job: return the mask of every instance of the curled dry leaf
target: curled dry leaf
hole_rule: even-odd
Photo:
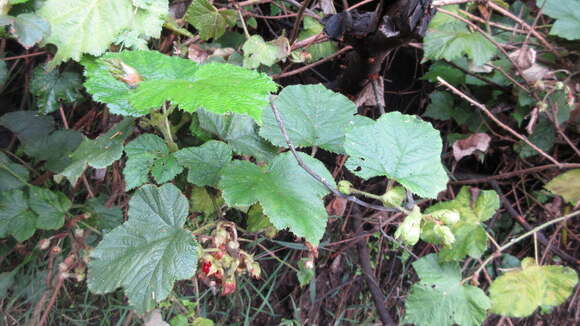
[[[335,197],[327,204],[326,209],[327,211],[330,216],[343,216],[346,208],[347,203],[347,199],[340,197]]]
[[[471,155],[476,151],[486,152],[489,147],[491,137],[484,133],[476,133],[463,140],[456,141],[453,145],[453,154],[456,161],[458,161],[464,157]]]
[[[523,47],[509,54],[510,58],[514,64],[522,73],[522,77],[529,83],[533,83],[537,81],[553,77],[553,72],[545,66],[536,63],[536,51],[525,44]]]

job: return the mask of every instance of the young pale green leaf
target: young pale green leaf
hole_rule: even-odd
[[[6,154],[0,152],[0,191],[4,191],[18,189],[23,187],[27,184],[29,176],[28,170],[24,166],[15,163],[10,160]]]
[[[224,10],[220,11],[207,0],[194,0],[190,5],[185,15],[185,20],[196,28],[199,32],[200,37],[204,40],[207,40],[211,38],[215,39],[220,38],[224,33],[227,26],[234,26],[237,20],[236,12],[233,10]]]
[[[411,191],[422,197],[435,198],[439,192],[446,188],[448,178],[441,162],[442,141],[438,131],[429,124],[414,116],[404,115],[398,112],[390,112],[380,117],[373,125],[355,128],[347,132],[344,147],[350,157],[346,164],[347,168],[357,175],[365,179],[378,176],[386,176],[395,180]]]
[[[278,152],[274,146],[258,135],[258,127],[254,120],[247,116],[236,114],[219,115],[203,110],[198,110],[197,115],[199,122],[199,127],[203,130],[216,136],[230,145],[236,153],[255,157],[258,161],[267,162],[272,161]]]
[[[187,178],[188,182],[192,183],[198,186],[217,186],[223,170],[226,165],[232,160],[232,149],[225,143],[211,140],[205,143],[201,146],[197,147],[191,147],[182,149],[175,153],[176,158],[180,164],[188,169],[188,174]]]
[[[20,242],[26,240],[32,236],[37,229],[57,229],[63,226],[65,215],[72,205],[69,199],[63,194],[59,192],[53,192],[48,189],[32,186],[30,186],[23,190],[16,190],[0,192],[0,238],[11,235]]]
[[[568,202],[573,205],[576,205],[580,199],[580,169],[574,169],[559,175],[546,184],[544,187],[551,192],[557,195],[561,196]]]
[[[177,163],[174,154],[170,153],[168,148],[164,141],[156,135],[152,134],[143,134],[125,146],[125,152],[128,158],[123,172],[125,180],[125,189],[128,191],[143,185],[149,181],[149,173],[151,172],[156,182],[160,184],[170,181],[178,174],[182,172],[183,167]]]
[[[121,158],[123,150],[123,145],[126,138],[131,134],[134,122],[134,119],[126,118],[117,124],[107,132],[94,139],[85,138],[77,149],[71,155],[71,164],[64,169],[61,173],[54,177],[58,179],[66,177],[73,186],[81,175],[88,166],[98,169],[107,167],[117,160]]]
[[[572,293],[578,281],[578,274],[572,269],[567,267],[554,265],[541,266],[536,264],[534,258],[525,258],[522,262],[522,269],[519,269],[507,272],[494,280],[490,288],[490,295],[492,303],[491,312],[510,317],[526,317],[532,314],[540,305],[553,306],[563,304]]]
[[[556,19],[550,31],[550,35],[555,35],[570,40],[575,40],[580,39],[580,13],[578,9],[580,6],[580,0],[536,0],[536,5],[541,8],[543,13],[551,17]]]
[[[216,113],[221,114],[232,112],[249,115],[260,124],[262,117],[262,110],[268,103],[268,95],[278,89],[276,85],[267,75],[229,64],[215,63],[210,63],[199,66],[195,73],[187,78],[145,80],[139,84],[137,89],[129,95],[130,102],[137,110],[146,111],[154,108],[158,108],[166,102],[170,101],[184,111],[192,112],[200,108]],[[190,62],[190,66],[196,63]]]
[[[426,35],[424,39],[424,44],[425,58],[435,60],[444,59],[449,61],[453,61],[467,55],[477,65],[483,65],[493,57],[498,49],[488,40],[479,33],[475,31],[471,31],[467,28],[466,24],[456,19],[441,12],[438,12],[431,21]],[[447,10],[458,13],[458,7],[457,5],[443,7]]]
[[[271,163],[268,168],[262,168],[247,161],[234,161],[225,168],[219,186],[222,190],[226,203],[231,206],[249,206],[257,202],[261,204],[264,212],[269,218],[272,224],[278,229],[288,228],[296,235],[304,238],[316,246],[324,234],[327,221],[327,214],[322,199],[329,191],[303,170],[297,163],[291,153],[287,152],[277,156]],[[333,183],[332,176],[321,162],[307,155],[300,153],[301,157],[307,165],[327,181]]]
[[[127,29],[136,30],[148,37],[159,37],[164,16],[168,11],[168,1],[164,0],[155,1],[147,9],[134,7],[131,0],[46,0],[38,13],[51,24],[51,33],[45,42],[55,44],[58,50],[52,62],[52,66],[71,58],[76,61],[80,60],[82,54],[86,53],[96,56],[103,54],[118,35]]]
[[[460,221],[449,226],[455,238],[455,240],[452,245],[442,248],[439,254],[440,259],[447,261],[452,260],[460,260],[469,255],[471,257],[478,259],[487,248],[487,238],[485,230],[481,223],[491,218],[500,207],[499,197],[495,191],[491,190],[484,190],[480,191],[476,198],[470,191],[468,186],[464,186],[460,191],[456,198],[450,201],[437,203],[426,210],[425,214],[445,209],[457,211],[460,216]],[[422,228],[422,239],[429,242],[436,243],[442,243],[443,241],[433,233],[434,223],[426,223]]]
[[[244,44],[242,48],[244,55],[243,66],[246,68],[254,69],[258,68],[261,64],[269,67],[286,58],[290,54],[289,49],[290,48],[287,37],[283,37],[267,42],[259,35],[252,35]]]
[[[197,244],[190,233],[182,228],[188,215],[188,203],[184,195],[172,183],[160,187],[145,185],[136,192],[129,203],[128,221],[105,235],[100,243],[91,253],[88,275],[88,288],[95,293],[107,293],[113,291],[119,287],[123,287],[131,305],[140,313],[144,313],[154,308],[156,302],[164,300],[172,290],[175,281],[190,278],[195,274],[197,262]]]
[[[61,102],[68,104],[72,103],[81,99],[80,91],[82,84],[81,77],[78,73],[66,71],[62,73],[55,69],[47,71],[45,66],[38,66],[33,72],[32,79],[30,85],[30,91],[37,99],[37,104],[41,113],[46,114],[51,113],[57,110]]]
[[[317,146],[332,152],[343,153],[344,135],[347,129],[355,123],[354,119],[357,112],[356,107],[349,99],[342,95],[329,90],[321,84],[315,85],[295,85],[284,88],[274,102],[279,111],[292,144],[298,147],[304,147]],[[286,142],[281,132],[272,110],[265,110],[264,115],[264,123],[259,134],[276,146],[287,147]]]
[[[480,288],[461,284],[461,273],[457,263],[438,263],[436,254],[429,254],[412,264],[421,280],[412,286],[411,291],[405,302],[406,312],[404,322],[422,326],[450,326],[455,324],[463,326],[479,326],[486,319],[486,312],[491,306],[489,299]]]

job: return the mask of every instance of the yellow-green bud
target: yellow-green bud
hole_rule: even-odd
[[[395,238],[400,239],[405,243],[409,245],[414,245],[420,240],[421,230],[420,226],[423,214],[422,216],[419,206],[415,206],[411,212],[399,226],[395,233]]]
[[[352,194],[351,193],[352,184],[349,181],[345,180],[340,180],[338,184],[338,190],[342,193],[348,195]]]
[[[432,212],[430,215],[434,218],[443,222],[444,224],[448,225],[452,225],[456,223],[460,220],[460,214],[455,210],[442,209]]]
[[[402,205],[402,203],[406,196],[406,192],[404,188],[400,186],[398,186],[391,189],[381,196],[381,200],[382,200],[384,206],[389,207],[398,207]]]

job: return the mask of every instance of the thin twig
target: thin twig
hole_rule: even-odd
[[[432,7],[438,7],[450,5],[467,3],[474,2],[482,2],[482,0],[441,0],[437,1],[433,1],[432,3]]]
[[[493,180],[509,179],[516,176],[539,172],[548,169],[558,168],[561,169],[569,169],[580,168],[580,163],[561,163],[560,166],[554,164],[550,164],[524,169],[514,171],[492,176],[484,176],[477,178],[466,179],[459,177],[459,181],[451,181],[450,184],[460,185],[461,184],[468,184],[487,183]]]
[[[397,210],[393,208],[389,208],[381,206],[368,203],[361,200],[353,196],[346,195],[340,192],[327,181],[307,166],[298,154],[297,150],[290,140],[286,129],[280,115],[279,111],[276,106],[272,101],[270,105],[282,134],[292,154],[300,167],[304,170],[316,180],[322,184],[337,197],[340,197],[357,204],[365,207],[381,211],[392,212],[396,212]]]
[[[452,92],[468,101],[470,103],[475,106],[481,110],[493,121],[505,130],[524,142],[533,149],[541,155],[559,167],[563,165],[553,158],[527,139],[526,137],[518,133],[495,117],[487,108],[486,106],[476,101],[440,77],[437,77],[437,80],[442,84],[451,90]]]
[[[342,54],[351,50],[352,50],[352,45],[351,47],[350,45],[345,47],[333,54],[320,60],[288,72],[277,74],[271,77],[274,79],[279,79],[287,77],[298,74],[313,68],[338,56]]]
[[[313,0],[304,0],[297,14],[297,17],[294,23],[294,25],[289,38],[289,44],[293,44],[296,40],[298,36],[298,33],[300,29],[300,25],[302,21],[305,11],[312,1]]]

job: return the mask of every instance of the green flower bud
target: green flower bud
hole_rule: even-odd
[[[349,181],[345,180],[340,180],[338,184],[338,190],[342,193],[348,195],[352,194],[351,193],[352,184]]]
[[[460,220],[460,214],[455,210],[442,209],[431,213],[430,215],[434,218],[441,221],[445,224],[448,225],[452,225],[456,223]]]
[[[441,238],[445,246],[450,246],[455,242],[455,238],[452,232],[448,226],[440,225],[436,224],[433,230],[437,236]]]
[[[406,196],[406,192],[404,188],[400,186],[398,186],[391,189],[381,196],[382,201],[385,207],[394,207],[401,206],[403,201],[404,200]]]
[[[395,238],[400,239],[405,243],[412,246],[416,244],[419,240],[421,234],[421,230],[420,226],[423,214],[422,216],[419,206],[415,206],[412,211],[398,227],[395,233]]]

